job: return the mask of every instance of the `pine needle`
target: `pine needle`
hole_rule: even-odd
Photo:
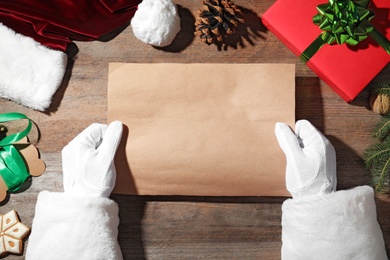
[[[386,161],[383,168],[375,174],[379,177],[378,178],[375,188],[376,191],[381,191],[383,188],[385,184],[389,185],[389,181],[390,165],[390,156]]]
[[[374,145],[364,153],[365,162],[368,167],[377,167],[377,165],[387,161],[390,157],[390,143],[385,142],[387,143],[379,143]]]
[[[386,82],[381,82],[372,84],[370,87],[372,93],[380,95],[385,95],[390,96],[390,81],[384,81]]]
[[[382,142],[389,138],[390,136],[390,115],[384,115],[386,116],[382,116],[381,121],[375,126],[373,135],[374,137],[379,139],[380,142]]]
[[[384,190],[390,191],[390,182],[389,184],[390,176],[390,117],[388,114],[387,116],[383,116],[379,123],[376,125],[375,130],[373,134],[374,137],[378,138],[379,142],[373,145],[365,151],[363,156],[367,168],[370,168],[372,177],[371,181],[377,192]]]

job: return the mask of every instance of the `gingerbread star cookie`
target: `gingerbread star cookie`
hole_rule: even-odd
[[[20,222],[19,218],[16,211],[12,210],[4,215],[0,215],[0,256],[7,253],[18,254],[22,252],[23,240],[29,232],[30,228]]]

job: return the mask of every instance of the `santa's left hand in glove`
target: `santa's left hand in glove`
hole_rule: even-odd
[[[63,179],[64,191],[70,194],[103,197],[109,197],[114,187],[116,178],[116,173],[113,161],[115,153],[120,141],[122,132],[122,124],[117,121],[112,123],[108,126],[96,123],[91,125],[82,132],[67,145],[62,149]]]
[[[62,151],[64,192],[55,192],[43,191],[39,194],[32,229],[27,248],[26,259],[123,259],[117,240],[119,220],[118,213],[118,205],[109,198],[115,184],[116,174],[114,163],[114,157],[122,135],[122,123],[115,121],[109,125],[93,124],[88,127],[70,142]]]

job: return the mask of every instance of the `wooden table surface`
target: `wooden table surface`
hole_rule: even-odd
[[[90,42],[74,42],[79,51],[69,62],[62,86],[55,95],[51,108],[47,113],[35,111],[10,101],[0,100],[0,113],[15,111],[24,113],[34,120],[40,131],[34,128],[30,137],[39,149],[47,168],[43,176],[34,178],[30,187],[21,193],[13,194],[0,207],[1,215],[12,209],[18,211],[22,221],[31,227],[37,195],[41,190],[62,191],[61,148],[92,122],[106,123],[107,118],[107,82],[109,62],[154,63],[162,62],[181,63],[296,63],[296,118],[309,120],[331,140],[337,152],[338,171],[338,189],[346,189],[369,183],[370,173],[364,166],[362,154],[375,140],[370,136],[380,117],[368,109],[367,94],[365,90],[350,105],[343,101],[285,46],[262,25],[260,16],[273,4],[274,0],[235,0],[245,15],[246,23],[240,26],[238,32],[221,46],[206,45],[193,35],[195,18],[202,1],[177,0],[182,29],[172,45],[165,48],[154,48],[134,38],[130,25],[113,38]],[[281,239],[281,205],[286,198],[254,197],[237,198],[211,197],[159,197],[112,195],[113,199],[119,203],[121,223],[119,229],[119,240],[125,259],[280,259]],[[390,240],[390,198],[388,194],[376,194],[378,220],[381,225],[389,256]],[[373,80],[375,81],[390,80],[390,64]],[[23,256],[11,256],[7,259],[23,259]]]

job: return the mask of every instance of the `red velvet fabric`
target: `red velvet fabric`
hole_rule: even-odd
[[[44,45],[57,50],[65,51],[69,43],[73,40],[88,41],[97,39],[102,36],[111,32],[117,28],[126,24],[133,17],[138,5],[143,0],[10,0],[0,0],[0,22],[19,33],[32,38]]]

